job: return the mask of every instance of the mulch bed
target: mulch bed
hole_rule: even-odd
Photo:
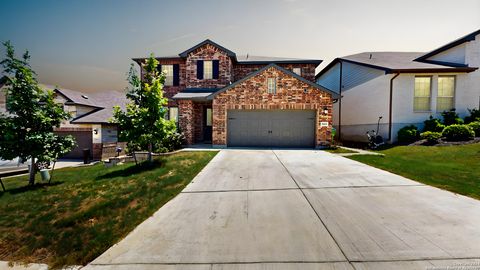
[[[438,143],[432,145],[425,140],[420,140],[413,143],[408,146],[420,146],[418,145],[425,146],[445,146],[464,145],[478,143],[480,143],[480,137],[477,137],[472,140],[466,141],[446,141],[442,139],[439,140]]]

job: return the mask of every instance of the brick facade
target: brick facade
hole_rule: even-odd
[[[288,75],[274,67],[272,67],[264,71],[224,92],[217,95],[213,101],[213,135],[212,143],[215,145],[227,145],[227,118],[228,110],[235,109],[252,110],[293,109],[310,110],[316,110],[316,147],[330,144],[331,140],[332,112],[332,97],[330,93],[324,92],[293,77]],[[277,94],[268,94],[266,82],[268,77],[273,77],[277,78]],[[328,127],[321,127],[320,122],[328,122]]]
[[[233,53],[208,42],[180,54],[178,58],[158,58],[161,65],[174,64],[179,64],[179,86],[164,86],[164,94],[169,100],[168,107],[179,106],[179,129],[185,134],[187,145],[210,140],[209,135],[205,135],[205,123],[206,119],[205,112],[206,108],[212,108],[213,120],[211,142],[216,145],[226,145],[227,129],[226,125],[227,113],[229,109],[262,109],[266,110],[275,109],[287,109],[316,110],[317,114],[316,121],[316,146],[330,144],[332,99],[330,93],[322,92],[316,88],[274,67],[268,69],[224,92],[217,95],[213,101],[204,98],[189,100],[185,99],[173,100],[173,96],[187,88],[223,88],[268,65],[267,63],[253,63],[248,64],[236,61]],[[219,79],[197,79],[197,60],[219,60]],[[301,77],[315,83],[315,69],[319,62],[312,61],[305,63],[294,62],[279,64],[277,65],[291,71],[295,68],[301,68]],[[277,95],[267,94],[266,78],[270,76],[277,76]],[[320,127],[320,122],[329,122],[329,127]]]
[[[230,83],[233,79],[233,66],[231,58],[227,54],[226,52],[216,47],[209,44],[207,44],[189,53],[186,60],[186,88],[222,88]],[[197,79],[197,60],[219,60],[219,79]]]
[[[282,67],[291,71],[293,71],[293,68],[301,68],[301,76],[310,81],[315,82],[315,72],[316,64],[278,64],[278,66]],[[243,78],[249,74],[262,68],[265,67],[265,64],[236,64],[234,67],[234,81],[237,81]]]

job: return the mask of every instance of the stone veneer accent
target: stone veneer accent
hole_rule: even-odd
[[[209,44],[206,44],[189,53],[186,60],[186,88],[222,88],[230,83],[233,79],[233,67],[232,62],[229,56],[222,50],[216,47]],[[219,60],[219,79],[203,79],[201,80],[197,79],[197,60]]]
[[[251,110],[301,109],[316,110],[316,147],[329,145],[331,141],[332,115],[332,97],[330,93],[322,91],[283,72],[274,67],[271,67],[226,91],[219,94],[213,99],[213,128],[212,141],[213,145],[220,145],[225,146],[227,143],[227,118],[228,110],[234,109]],[[268,94],[266,82],[268,77],[277,77],[277,94]],[[328,122],[328,127],[320,127],[320,122]],[[323,110],[327,110],[326,115]]]

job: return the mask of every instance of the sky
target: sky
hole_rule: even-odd
[[[126,74],[134,57],[147,57],[151,52],[157,56],[177,54],[208,38],[241,55],[253,55],[318,59],[324,60],[317,72],[336,57],[367,51],[429,51],[480,28],[480,0],[404,0],[400,1],[378,0],[206,0],[199,1],[181,0],[96,0],[0,0],[0,41],[11,40],[19,56],[27,49],[32,54],[31,62],[40,82],[84,92],[112,90],[123,91],[126,86]],[[0,59],[4,58],[5,52],[3,46],[0,50]]]

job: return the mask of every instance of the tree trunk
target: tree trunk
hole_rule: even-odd
[[[135,163],[135,165],[138,165],[136,154],[136,153],[134,150],[132,153]]]
[[[35,181],[35,175],[36,171],[35,164],[35,158],[33,157],[32,156],[31,161],[29,176],[29,185],[34,185]]]
[[[149,150],[148,155],[148,159],[149,163],[152,163],[153,162],[152,153],[152,143],[149,143],[148,148],[148,152]]]

